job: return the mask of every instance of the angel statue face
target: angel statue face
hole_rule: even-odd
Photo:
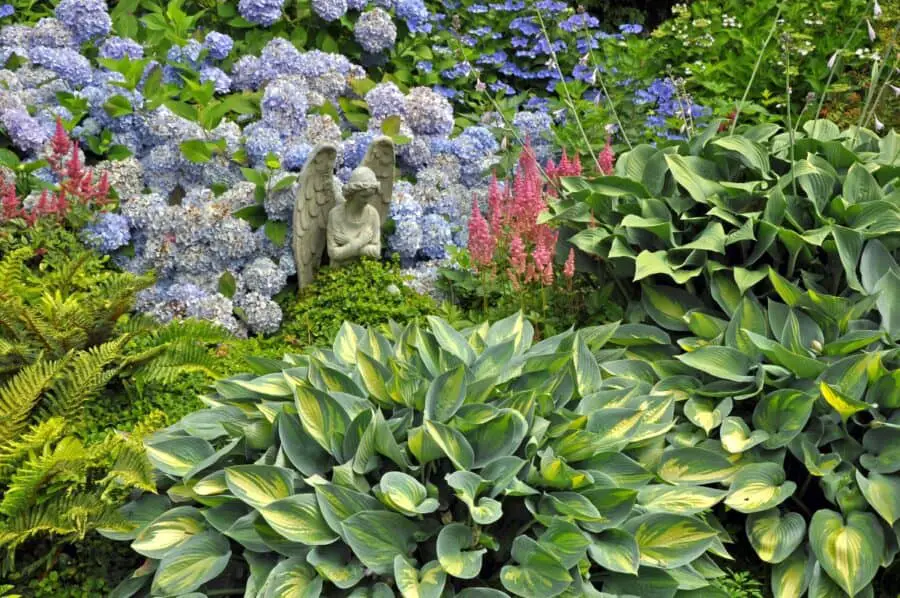
[[[326,175],[331,173],[333,169],[333,165],[336,158],[336,152],[329,148],[319,151],[314,160],[313,165],[317,173],[321,175]]]
[[[382,142],[376,142],[373,149],[374,158],[381,164],[388,164],[392,162],[394,157],[392,149],[388,143]]]
[[[380,191],[380,185],[373,171],[366,167],[359,167],[353,171],[348,182],[344,188],[344,195],[349,202],[365,204],[371,204],[379,197]]]

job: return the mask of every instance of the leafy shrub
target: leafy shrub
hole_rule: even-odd
[[[287,317],[280,335],[287,343],[302,346],[330,343],[345,320],[367,326],[385,325],[392,321],[403,323],[434,313],[437,308],[430,298],[418,294],[405,286],[405,279],[396,262],[386,263],[368,259],[363,259],[341,268],[324,268],[318,273],[314,283],[305,289],[297,302],[287,308]]]
[[[681,388],[674,381],[657,384],[650,368],[631,379],[623,354],[645,336],[644,329],[612,325],[558,335],[532,346],[533,327],[519,314],[490,326],[484,324],[460,333],[433,316],[428,327],[394,327],[390,336],[345,323],[331,348],[268,363],[268,374],[239,376],[218,383],[208,408],[147,439],[148,455],[164,476],[168,496],[145,495],[122,509],[133,529],[113,536],[127,541],[149,560],[119,587],[120,595],[165,595],[210,591],[242,579],[249,591],[276,596],[286,584],[305,595],[393,595],[392,584],[404,595],[517,596],[595,595],[594,583],[609,593],[632,593],[638,588],[703,587],[706,596],[722,596],[705,579],[723,574],[707,554],[725,554],[727,536],[712,514],[695,515],[705,507],[674,500],[680,488],[651,483],[658,447],[674,424],[673,409]],[[684,490],[703,504],[725,492]],[[621,375],[603,381],[604,369]],[[654,338],[642,339],[652,352]]]

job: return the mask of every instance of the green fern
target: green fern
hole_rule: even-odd
[[[40,361],[24,368],[0,389],[0,447],[16,439],[26,426],[32,412],[44,393],[51,385],[56,377],[66,366],[71,359],[71,354],[58,361]]]
[[[58,441],[65,435],[68,425],[64,418],[58,417],[41,422],[16,440],[0,448],[0,484],[6,484],[14,471],[18,467],[33,454],[41,450],[47,445]]]
[[[61,484],[82,486],[86,483],[87,470],[91,463],[80,440],[68,436],[54,446],[46,445],[42,453],[26,461],[14,474],[0,504],[0,512],[8,517],[14,517],[25,512],[36,503],[40,492],[50,484],[57,485]]]

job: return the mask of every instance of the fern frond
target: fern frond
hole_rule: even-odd
[[[190,319],[181,321],[174,321],[156,331],[152,336],[156,344],[187,343],[200,343],[209,344],[220,343],[232,338],[229,332],[220,326],[208,321]]]
[[[52,384],[56,377],[66,366],[72,357],[70,353],[57,361],[39,361],[24,368],[0,388],[0,446],[5,445],[17,437],[26,425],[32,411],[38,403],[42,395]]]
[[[52,483],[58,484],[63,481],[68,484],[83,485],[87,478],[87,469],[91,465],[81,441],[73,437],[65,437],[54,446],[46,445],[41,453],[23,463],[14,474],[0,504],[0,512],[9,517],[14,517],[32,507],[37,501],[38,496]]]
[[[115,488],[136,488],[148,492],[156,493],[156,487],[153,467],[146,455],[143,446],[129,439],[116,438],[115,461],[105,477],[100,483]]]
[[[167,384],[173,382],[182,374],[195,373],[202,373],[215,379],[221,375],[218,370],[219,360],[203,345],[171,347],[159,357],[141,368],[135,377],[139,384],[156,383]]]
[[[67,427],[64,418],[56,417],[41,422],[12,442],[0,448],[0,484],[6,484],[10,476],[22,462],[47,445],[59,441],[65,434]]]
[[[49,391],[40,406],[40,417],[48,417],[59,415],[67,417],[70,422],[78,419],[84,402],[99,394],[119,371],[118,367],[109,368],[121,357],[123,347],[128,339],[121,337],[105,344],[76,353],[68,366]]]
[[[27,271],[24,265],[24,261],[32,255],[33,251],[27,247],[22,247],[6,255],[0,262],[0,299],[10,296],[17,296],[22,286],[27,275]]]

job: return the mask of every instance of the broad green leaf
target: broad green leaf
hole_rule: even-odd
[[[359,351],[356,358],[356,364],[360,374],[363,384],[368,392],[378,401],[384,405],[393,405],[393,400],[389,389],[392,379],[392,375],[389,369],[383,365],[377,360],[364,351]]]
[[[316,573],[302,558],[294,557],[282,561],[272,569],[260,593],[258,598],[317,598],[322,594],[323,581]]]
[[[770,509],[780,504],[789,498],[796,489],[796,484],[791,481],[786,481],[783,468],[778,463],[753,463],[742,467],[738,470],[732,481],[729,494],[725,500],[725,504],[742,513],[754,513]]]
[[[444,350],[458,358],[466,365],[471,364],[475,359],[475,353],[462,334],[457,331],[448,323],[443,319],[433,316],[427,316],[433,334],[438,343]]]
[[[154,595],[181,595],[195,591],[205,583],[219,576],[227,566],[232,554],[229,543],[222,535],[216,532],[208,532],[196,536],[166,554],[160,562],[152,583],[152,591]]]
[[[734,468],[731,462],[719,453],[707,449],[692,447],[668,449],[663,454],[658,467],[658,474],[664,481],[674,484],[707,484],[725,481],[733,475]]]
[[[500,409],[495,412],[494,417],[473,427],[460,423],[458,427],[472,448],[474,455],[473,468],[482,468],[499,459],[514,454],[528,433],[528,423],[523,415],[515,409]]]
[[[771,361],[776,364],[788,369],[800,378],[815,378],[827,368],[827,364],[814,358],[794,352],[786,348],[782,344],[750,331],[743,329],[740,333]]]
[[[708,434],[714,429],[719,426],[730,413],[733,406],[733,402],[731,398],[726,398],[717,403],[710,399],[698,398],[691,398],[684,404],[684,415],[693,423],[704,430]]]
[[[697,486],[683,486],[649,485],[639,490],[637,500],[640,505],[649,512],[660,512],[687,515],[695,514],[707,511],[720,502],[727,495],[727,491]]]
[[[689,243],[676,247],[680,250],[693,250],[710,251],[715,253],[724,254],[725,250],[726,235],[722,224],[718,222],[712,222],[693,240]]]
[[[315,485],[316,498],[319,508],[325,520],[332,530],[344,537],[344,530],[341,524],[357,512],[377,510],[383,508],[380,502],[372,496],[344,487],[328,483]]]
[[[725,190],[716,182],[703,177],[699,172],[698,163],[677,154],[665,154],[665,160],[677,183],[685,189],[697,203],[707,203],[710,196]]]
[[[900,475],[885,475],[875,472],[870,472],[869,477],[864,477],[860,471],[856,471],[856,480],[859,487],[868,502],[872,507],[888,524],[893,525],[900,517]]]
[[[572,577],[554,554],[547,548],[527,536],[519,536],[514,539],[511,553],[513,558],[519,565],[507,565],[502,568],[500,574],[501,583],[506,590],[517,596],[525,598],[539,598],[556,596],[564,592],[572,581]]]
[[[454,577],[462,579],[475,579],[482,569],[482,557],[487,551],[483,549],[471,550],[473,546],[472,529],[460,523],[452,523],[443,527],[438,536],[436,547],[438,559],[444,571]]]
[[[591,352],[585,343],[581,335],[577,334],[575,340],[573,354],[573,358],[577,388],[579,393],[582,397],[599,390],[602,383],[602,374],[596,359]]]
[[[665,275],[669,277],[678,284],[683,284],[700,275],[703,269],[699,268],[693,268],[683,269],[673,266],[669,259],[668,253],[662,250],[656,251],[644,250],[640,252],[635,260],[635,274],[633,279],[634,283],[654,275]]]
[[[425,421],[423,425],[428,435],[459,470],[467,470],[472,467],[474,460],[474,452],[468,441],[458,430],[437,422]]]
[[[478,498],[479,494],[491,485],[479,475],[468,471],[458,471],[446,476],[446,480],[449,486],[454,489],[455,493],[460,500],[468,506],[470,514],[474,522],[480,525],[489,525],[499,520],[502,516],[502,507],[500,502],[488,497]]]
[[[445,422],[454,415],[465,400],[467,387],[465,366],[461,365],[444,373],[433,379],[427,392],[424,411],[424,417],[428,420]]]
[[[771,587],[774,598],[801,598],[806,591],[810,582],[811,568],[805,551],[802,547],[797,549],[787,558],[776,565],[772,572]]]
[[[414,534],[418,531],[418,527],[414,522],[399,514],[387,511],[361,511],[343,521],[342,526],[347,543],[361,562],[378,574],[389,574],[392,570],[395,556],[407,554]]]
[[[304,383],[293,385],[295,401],[300,418],[304,428],[307,432],[324,450],[333,455],[338,455],[343,438],[349,423],[349,417],[340,403],[330,396]]]
[[[637,576],[629,574],[613,573],[604,576],[603,593],[599,598],[608,598],[611,596],[633,598],[671,598],[675,597],[679,587],[679,582],[665,570],[643,567]]]
[[[775,564],[780,563],[792,555],[804,540],[806,535],[806,523],[803,517],[797,513],[789,512],[783,515],[779,509],[775,508],[751,514],[746,519],[746,531],[747,537],[758,555],[763,561]]]
[[[713,347],[703,347],[692,352],[676,356],[676,358],[690,367],[706,373],[714,377],[737,382],[748,382],[754,380],[748,373],[754,364],[750,358],[739,350],[728,347],[717,346]]]
[[[765,148],[760,144],[739,135],[734,135],[714,140],[711,144],[725,150],[731,155],[736,158],[748,167],[754,170],[760,175],[767,179],[770,171],[769,155]]]
[[[644,284],[642,287],[641,300],[643,307],[655,322],[666,329],[677,331],[686,331],[688,326],[685,320],[686,315],[693,309],[699,308],[703,305],[693,296],[683,290],[660,285]]]
[[[859,280],[857,273],[857,267],[862,252],[864,239],[862,233],[852,229],[834,225],[832,228],[832,232],[841,262],[843,266],[848,286],[852,289],[859,292],[863,292],[862,284]]]
[[[821,567],[835,583],[852,596],[863,590],[872,580],[880,567],[885,541],[881,525],[876,517],[871,513],[853,512],[845,517],[831,510],[821,509],[813,515],[809,530],[810,545]]]
[[[571,568],[582,562],[585,557],[587,549],[591,543],[588,535],[572,522],[559,518],[554,518],[544,532],[539,536],[538,543],[555,555],[565,568]]]
[[[612,571],[633,575],[637,575],[640,558],[640,554],[636,540],[630,533],[617,529],[609,529],[593,537],[593,541],[588,548],[588,552],[592,560],[605,569]]]
[[[883,198],[883,192],[872,174],[861,163],[855,163],[849,169],[843,183],[843,196],[845,200],[853,204],[856,204],[879,200]]]
[[[200,511],[193,507],[186,506],[173,508],[159,516],[140,531],[131,545],[132,549],[142,555],[151,558],[160,559],[191,538],[207,529],[204,519]]]
[[[277,532],[289,540],[310,546],[330,544],[338,539],[338,535],[328,526],[320,511],[314,494],[298,494],[272,502],[260,508],[259,511],[268,524]]]
[[[332,462],[331,455],[324,450],[306,431],[301,424],[298,414],[284,410],[277,417],[279,437],[281,442],[281,447],[290,461],[303,475],[308,476],[326,473],[330,467]]]
[[[413,477],[401,472],[392,471],[383,474],[379,483],[379,489],[376,493],[384,504],[406,515],[413,516],[434,512],[439,507],[437,499],[428,497],[426,488]]]
[[[706,551],[718,534],[714,529],[699,519],[689,516],[661,513],[652,513],[633,518],[626,523],[624,529],[635,537],[640,553],[640,563],[647,566],[669,569],[687,565]]]
[[[119,508],[118,512],[127,522],[129,530],[124,529],[118,525],[109,528],[101,527],[97,530],[101,535],[112,540],[121,541],[134,540],[145,527],[164,514],[171,505],[169,499],[164,496],[147,493]]]
[[[757,445],[761,444],[769,438],[769,434],[763,430],[755,430],[751,432],[749,428],[742,418],[734,416],[732,417],[727,417],[723,423],[720,432],[720,437],[723,448],[730,453],[735,454],[742,453]]]
[[[401,555],[396,555],[394,562],[394,579],[403,598],[440,598],[442,592],[446,582],[446,574],[438,562],[432,561],[426,564],[420,572]]]
[[[190,436],[169,439],[146,444],[145,448],[148,459],[158,469],[164,473],[178,477],[185,476],[194,466],[215,454],[215,450],[210,443],[201,438]]]
[[[327,546],[318,546],[314,548],[307,554],[306,559],[321,577],[342,589],[353,588],[365,575],[365,568],[355,557],[348,547],[340,543]]]
[[[863,402],[844,395],[835,388],[824,382],[820,383],[820,392],[825,400],[840,416],[842,421],[846,423],[850,416],[861,411],[868,410],[871,406],[867,403]]]
[[[281,467],[265,465],[240,465],[225,468],[226,483],[232,494],[254,508],[264,507],[270,503],[280,499],[286,498],[294,493],[294,479],[295,475],[291,470]]]
[[[755,407],[752,417],[753,426],[759,429],[768,432],[769,436],[761,445],[767,449],[776,449],[785,447],[803,430],[811,415],[815,397],[799,391],[790,389],[783,389],[771,393],[760,400]]]

